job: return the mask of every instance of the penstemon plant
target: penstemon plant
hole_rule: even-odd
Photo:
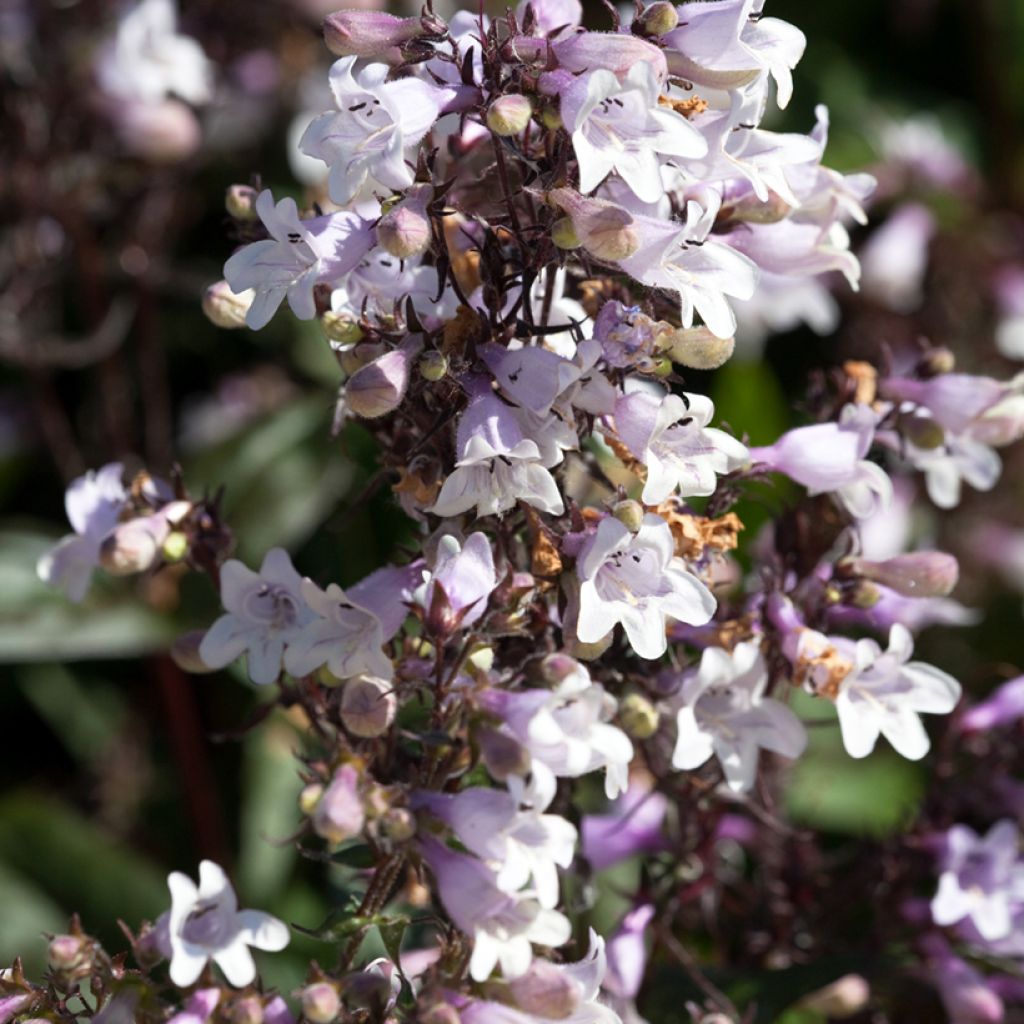
[[[948,725],[962,686],[942,668],[914,659],[914,631],[949,614],[958,561],[938,550],[872,551],[870,524],[905,493],[896,485],[920,471],[935,505],[955,506],[963,486],[990,488],[1001,471],[998,451],[1024,434],[1023,384],[958,373],[944,349],[926,349],[894,366],[850,361],[808,396],[809,422],[760,447],[746,443],[747,423],[722,424],[699,383],[733,356],[734,306],[837,271],[856,289],[860,272],[846,226],[863,221],[874,179],[826,167],[827,111],[806,136],[762,128],[767,112],[787,105],[806,39],[797,27],[763,13],[763,0],[638,4],[630,19],[609,7],[605,30],[582,29],[578,0],[529,0],[493,19],[474,9],[443,18],[428,1],[419,17],[341,10],[323,23],[335,106],[311,119],[300,148],[327,168],[329,201],[310,209],[250,186],[231,186],[227,204],[238,244],[203,304],[219,327],[262,329],[285,303],[297,319],[319,319],[340,371],[334,430],[355,419],[374,437],[380,475],[413,525],[413,546],[353,585],[302,575],[279,546],[254,567],[238,562],[218,501],[114,462],[76,480],[66,494],[71,533],[39,562],[39,575],[81,601],[97,568],[119,576],[183,562],[217,588],[224,613],[203,632],[180,637],[172,655],[190,673],[212,672],[243,658],[248,678],[304,717],[300,842],[306,854],[351,867],[360,897],[324,922],[289,922],[328,943],[292,1002],[261,987],[251,949],[272,953],[289,944],[289,925],[260,910],[240,909],[227,874],[211,860],[169,878],[169,912],[129,933],[133,960],[107,954],[78,924],[51,942],[49,977],[35,984],[15,965],[0,981],[0,1020],[119,1021],[479,1024],[628,1024],[644,1020],[755,1021],[766,1011],[726,995],[711,976],[746,944],[798,964],[841,950],[827,919],[847,890],[886,870],[894,912],[880,939],[935,985],[955,1021],[997,1020],[1021,992],[1024,868],[1011,809],[983,835],[937,811],[896,846],[834,882],[822,847],[784,822],[776,798],[822,707],[834,707],[840,730],[821,735],[863,759],[883,741],[908,760],[926,758],[936,723],[946,774],[957,738],[1019,716],[1019,681]],[[144,39],[198,91],[208,73],[195,43],[152,15]],[[847,1018],[870,1006],[866,981],[837,971],[835,984],[804,1000],[807,1013]],[[616,924],[598,920],[594,875],[626,861],[639,862]],[[666,961],[682,969],[690,999],[649,1011],[644,976]],[[777,512],[766,528],[744,534],[744,510],[767,500]],[[132,59],[132,31],[123,32],[108,77]]]

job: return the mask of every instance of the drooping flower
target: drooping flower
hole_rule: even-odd
[[[664,830],[664,821],[668,807],[667,799],[662,793],[648,789],[634,782],[615,802],[606,814],[588,814],[583,816],[580,829],[582,853],[594,870],[602,870],[632,856],[655,853],[666,849],[668,843]]]
[[[93,570],[100,565],[100,552],[103,539],[116,525],[127,500],[127,495],[122,482],[123,468],[122,463],[110,463],[96,471],[90,471],[72,482],[66,491],[65,506],[68,519],[75,532],[64,537],[58,544],[39,559],[36,573],[47,583],[61,587],[70,600],[77,603],[84,598],[90,584]]]
[[[694,394],[667,394],[660,399],[648,392],[637,391],[620,398],[615,406],[615,426],[618,436],[648,470],[641,498],[646,505],[655,505],[667,499],[676,488],[682,497],[711,495],[717,486],[717,474],[725,474],[742,465],[750,457],[746,446],[724,431],[708,426],[714,414],[714,405],[706,396]]]
[[[764,696],[769,673],[758,643],[748,641],[737,644],[731,653],[720,647],[708,647],[703,652],[699,668],[684,680],[680,695],[681,704],[677,713],[677,738],[672,766],[685,770],[696,769],[714,754],[722,766],[728,787],[738,792],[749,790],[755,782],[759,749],[763,748],[790,758],[799,757],[806,745],[807,737],[803,726],[790,709],[780,702]]]
[[[572,140],[580,170],[580,192],[592,192],[610,172],[617,172],[638,198],[646,202],[657,202],[665,192],[659,169],[658,153],[685,158],[703,156],[707,150],[706,140],[683,116],[659,104],[659,85],[650,63],[638,62],[628,72],[623,82],[608,70],[595,70],[576,78],[560,96],[560,113]]]
[[[257,574],[237,560],[228,560],[221,569],[221,597],[226,613],[218,619],[204,636],[199,648],[200,659],[211,669],[222,668],[246,652],[248,673],[253,683],[266,684],[274,682],[280,674],[286,646],[298,637],[302,628],[314,619],[301,592],[301,579],[284,549],[274,548],[267,553]]]
[[[437,119],[449,92],[428,82],[412,77],[386,81],[390,68],[385,64],[369,64],[354,74],[357,57],[351,56],[337,60],[330,70],[330,82],[338,110],[322,114],[310,124],[300,142],[302,151],[327,163],[330,169],[328,185],[331,198],[340,205],[348,205],[368,181],[392,190],[401,190],[413,184],[413,174],[406,162],[406,148],[419,142]]]
[[[966,825],[955,825],[946,833],[943,866],[937,891],[931,902],[932,919],[940,926],[951,926],[969,920],[985,940],[994,942],[1010,935],[1014,913],[1024,907],[1024,865],[1019,852],[1020,833],[1015,823],[1008,819],[996,823],[983,838]]]
[[[488,598],[498,584],[490,541],[483,533],[478,532],[470,535],[463,544],[450,534],[444,535],[438,542],[437,553],[432,571],[425,573],[426,582],[419,600],[427,613],[429,623],[443,632],[472,624],[482,616],[486,608]]]
[[[297,206],[292,198],[286,197],[274,204],[271,192],[265,189],[256,200],[256,210],[272,238],[248,244],[233,254],[224,265],[225,278],[236,295],[252,288],[255,296],[245,315],[247,325],[255,331],[267,325],[285,297],[298,319],[311,319],[317,314],[313,291],[317,283],[334,283],[355,268],[374,244],[372,224],[354,212],[342,211],[306,220],[299,219]]]
[[[890,629],[888,650],[884,651],[871,638],[854,641],[839,637],[826,638],[807,629],[800,637],[800,658],[810,645],[823,642],[835,650],[848,666],[845,675],[834,674],[830,679],[828,696],[835,700],[844,746],[851,757],[864,758],[874,749],[879,735],[884,735],[899,754],[911,760],[919,760],[929,751],[930,742],[919,717],[920,713],[947,714],[954,709],[961,695],[961,685],[945,672],[926,663],[909,660],[913,652],[913,640],[908,629],[895,623]]]
[[[674,554],[674,544],[668,524],[658,516],[647,513],[635,535],[615,517],[605,517],[585,544],[577,560],[580,588],[577,636],[583,643],[597,643],[621,621],[631,646],[641,658],[659,658],[666,650],[666,618],[694,625],[709,622],[717,604],[709,590]]]
[[[167,879],[173,905],[167,915],[167,937],[170,948],[170,974],[172,982],[179,987],[186,987],[194,983],[209,960],[213,959],[233,986],[242,987],[251,983],[257,974],[249,947],[272,952],[284,949],[289,941],[288,927],[278,919],[262,911],[238,910],[235,893],[223,870],[212,861],[205,860],[200,863],[200,880],[198,888],[188,876],[178,872],[171,873]]]

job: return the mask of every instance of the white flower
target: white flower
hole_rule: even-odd
[[[285,656],[285,667],[292,676],[305,676],[325,664],[336,677],[348,678],[361,674],[376,676],[384,680],[391,680],[394,666],[382,649],[386,638],[379,616],[359,605],[339,585],[331,583],[325,591],[307,578],[301,584],[301,595],[318,618],[308,624],[290,644]],[[401,597],[396,592],[395,599],[400,601]]]
[[[863,639],[855,643],[843,638],[831,638],[832,645],[853,664],[852,670],[839,682],[835,699],[844,745],[851,757],[863,758],[873,750],[880,734],[886,737],[898,753],[911,760],[919,760],[929,751],[930,742],[919,717],[919,713],[946,714],[953,710],[961,695],[961,685],[946,673],[928,664],[909,660],[913,650],[913,640],[908,630],[898,623],[891,627],[888,650],[883,652],[874,640]]]
[[[101,49],[97,62],[97,77],[101,88],[107,95],[122,100],[156,104],[173,94],[195,105],[206,103],[212,94],[212,65],[195,39],[177,32],[177,13],[173,0],[141,0],[119,22],[115,37]]]
[[[610,516],[601,521],[594,535],[588,540],[577,561],[577,571],[581,582],[576,633],[579,640],[585,643],[597,643],[621,621],[633,650],[642,658],[654,659],[663,655],[667,647],[665,632],[667,617],[692,625],[701,625],[709,621],[715,610],[715,599],[705,585],[686,568],[682,560],[674,556],[674,543],[668,524],[657,515],[646,514],[638,532],[633,534],[618,520]]]
[[[757,642],[739,643],[732,653],[715,646],[704,650],[698,670],[687,677],[683,685],[677,717],[678,736],[672,766],[685,770],[696,769],[714,754],[718,758],[730,788],[736,791],[750,790],[755,780],[759,748],[767,749],[791,758],[799,757],[806,745],[806,731],[792,711],[779,701],[763,696],[768,677],[767,667]]]
[[[116,526],[127,497],[122,481],[123,467],[121,463],[109,463],[97,471],[90,471],[73,481],[66,491],[65,506],[68,519],[75,532],[66,536],[52,549],[44,554],[37,563],[37,573],[43,581],[62,588],[70,600],[77,603],[84,598],[90,584],[93,571],[98,565],[101,543],[106,534]]]
[[[255,966],[249,947],[269,951],[280,951],[289,944],[288,927],[280,920],[262,911],[237,909],[236,895],[223,870],[215,863],[205,859],[200,865],[200,883],[198,888],[188,876],[178,872],[169,874],[168,882],[172,903],[167,919],[168,935],[171,952],[170,977],[175,986],[186,987],[194,983],[210,958],[218,965],[231,985],[241,987],[251,984],[256,976]]]
[[[968,918],[983,938],[990,943],[1004,938],[1011,934],[1014,913],[1024,901],[1024,866],[1019,857],[1019,833],[1016,824],[1009,819],[995,824],[983,839],[966,825],[955,825],[946,835],[946,857],[937,892],[931,903],[932,917],[936,924],[949,927]]]
[[[219,618],[205,635],[199,647],[199,657],[210,669],[222,668],[246,652],[249,677],[255,684],[273,683],[280,674],[285,647],[298,637],[300,629],[314,618],[300,593],[301,579],[285,550],[276,547],[267,552],[258,575],[236,559],[226,562],[221,571],[221,600],[227,613]]]
[[[256,295],[246,314],[246,324],[256,331],[268,323],[286,295],[293,313],[300,319],[311,319],[317,314],[313,291],[318,282],[330,283],[339,279],[356,267],[375,242],[371,224],[355,213],[343,211],[303,221],[299,219],[296,203],[291,197],[282,198],[275,206],[271,192],[265,189],[257,198],[255,208],[272,238],[245,245],[231,256],[224,266],[225,279],[236,294],[252,288]]]
[[[945,431],[941,444],[923,449],[908,439],[904,441],[903,451],[915,468],[924,473],[927,492],[932,501],[939,507],[945,509],[955,508],[960,502],[963,482],[967,483],[976,490],[986,492],[996,486],[1002,471],[1002,462],[998,453],[991,447],[967,434],[957,435]],[[919,420],[931,418],[918,414],[914,418]]]
[[[664,195],[657,154],[684,157],[701,157],[708,151],[705,139],[683,116],[659,104],[659,85],[652,67],[646,62],[637,62],[622,82],[610,71],[601,69],[592,71],[576,79],[560,97],[560,109],[566,128],[570,132],[580,170],[580,193],[592,192],[610,172],[617,171],[636,196],[644,202],[655,202]]]
[[[714,413],[713,403],[706,396],[694,394],[657,396],[638,390],[619,399],[615,408],[615,426],[619,437],[648,470],[641,500],[646,504],[655,505],[665,500],[677,487],[682,497],[711,495],[717,486],[717,474],[725,474],[741,466],[750,457],[747,447],[726,432],[707,426]]]
[[[405,148],[419,142],[436,121],[447,94],[446,90],[412,77],[386,82],[390,67],[378,63],[367,65],[353,76],[357,57],[346,57],[334,62],[330,72],[330,83],[339,111],[321,114],[309,125],[300,142],[301,151],[324,161],[330,168],[328,184],[331,198],[340,205],[347,205],[369,179],[388,189],[401,190],[413,184],[413,174],[405,159]]]

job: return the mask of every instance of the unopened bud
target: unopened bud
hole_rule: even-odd
[[[407,197],[387,211],[378,222],[376,233],[378,243],[385,251],[399,259],[406,259],[423,253],[430,247],[432,236],[431,225],[427,210],[427,204],[433,191],[431,186],[423,185],[411,189]]]
[[[672,361],[668,358],[663,356],[654,360],[649,371],[656,376],[666,378],[672,374],[674,369]]]
[[[733,338],[717,338],[705,325],[689,328],[680,328],[671,332],[667,332],[659,336],[658,345],[672,361],[688,368],[700,370],[711,370],[722,366],[733,354],[735,343]]]
[[[498,97],[489,107],[486,116],[487,125],[498,136],[515,136],[524,131],[533,116],[533,107],[529,98],[520,94],[509,94]]]
[[[422,1012],[419,1019],[424,1024],[460,1024],[460,1016],[454,1007],[446,1003],[438,1003]]]
[[[919,449],[933,450],[941,447],[945,441],[945,432],[939,423],[929,417],[913,415],[900,420],[900,428],[906,439]]]
[[[634,31],[643,36],[661,36],[673,30],[677,27],[679,20],[677,11],[674,5],[664,0],[658,0],[644,9],[633,23]]]
[[[349,314],[331,311],[327,311],[320,318],[321,327],[328,340],[342,347],[355,346],[362,340],[364,333],[357,320]]]
[[[641,527],[645,513],[643,506],[638,501],[631,499],[626,499],[616,503],[612,508],[612,515],[630,530],[630,532],[636,533]]]
[[[345,387],[345,403],[354,414],[362,418],[373,419],[389,414],[399,407],[404,397],[409,383],[412,362],[423,348],[421,335],[410,335],[399,348],[386,353],[357,370],[349,379]]]
[[[847,596],[848,602],[855,607],[866,610],[875,607],[881,599],[881,593],[876,585],[864,579],[857,581],[852,593]],[[836,599],[834,603],[840,603],[843,598],[842,592],[836,590]],[[826,600],[828,597],[830,587],[826,587]]]
[[[945,597],[952,591],[958,580],[959,569],[957,560],[952,554],[936,551],[923,551],[901,555],[882,561],[853,558],[841,564],[841,571],[876,582],[906,596],[915,597]]]
[[[572,221],[570,217],[563,217],[555,221],[551,229],[552,242],[559,248],[565,250],[577,249],[581,244],[580,240]]]
[[[481,758],[491,777],[500,782],[504,782],[511,776],[525,776],[530,770],[531,756],[524,746],[514,737],[495,729],[485,727],[478,730],[475,735],[480,749]]]
[[[448,359],[442,352],[433,349],[424,353],[419,360],[419,370],[423,378],[431,382],[438,382],[446,376],[449,366]]]
[[[414,816],[407,808],[390,808],[383,815],[381,819],[381,826],[386,836],[395,842],[401,843],[410,840],[416,833],[416,821]]]
[[[541,663],[541,673],[546,682],[552,685],[558,685],[567,678],[579,671],[580,667],[578,662],[574,658],[562,653],[557,653],[546,656]]]
[[[657,732],[660,718],[657,707],[643,695],[639,693],[630,693],[619,704],[619,719],[626,733],[631,737],[638,740],[644,740],[649,738]]]
[[[582,998],[581,986],[568,974],[554,965],[542,960],[534,960],[526,973],[508,982],[508,988],[518,1008],[529,1014],[553,1020],[565,1019],[573,1014],[580,1005]]]
[[[227,1020],[232,1024],[263,1024],[265,1015],[261,1000],[256,996],[245,996],[234,1002],[228,1009],[226,1013]]]
[[[792,210],[792,206],[774,191],[769,191],[767,201],[762,201],[752,192],[737,202],[728,206],[722,210],[722,217],[729,222],[739,222],[749,224],[774,224],[786,218]]]
[[[199,648],[205,634],[205,630],[191,630],[177,637],[171,645],[169,653],[176,665],[184,671],[193,674],[208,674],[215,670],[206,665],[199,656]]]
[[[956,364],[956,357],[950,349],[943,347],[938,347],[929,351],[922,359],[918,366],[920,372],[926,376],[936,376],[954,372]]]
[[[255,204],[258,194],[256,189],[248,185],[234,184],[227,189],[225,199],[225,208],[230,216],[241,221],[254,221],[259,218],[255,208]]]
[[[347,764],[339,768],[331,782],[317,803],[312,816],[313,829],[330,843],[337,845],[361,833],[365,822],[365,815],[361,798],[358,790],[359,774],[353,765]]]
[[[303,1017],[312,1024],[331,1024],[338,1016],[341,1010],[341,1002],[339,994],[335,986],[327,982],[319,982],[306,986],[301,992],[300,997]]]
[[[388,51],[424,33],[420,17],[403,18],[379,11],[367,10],[345,10],[336,12],[326,17],[323,24],[324,40],[329,50],[338,57],[350,56],[373,57],[386,55]]]
[[[633,215],[626,209],[608,201],[584,197],[572,189],[558,188],[548,193],[549,200],[562,209],[570,217],[581,245],[597,258],[614,263],[627,258],[635,253],[641,244]]]
[[[131,101],[119,103],[114,114],[115,127],[121,141],[127,150],[145,160],[158,164],[172,164],[187,158],[198,149],[202,141],[202,129],[196,116],[186,104],[173,98],[155,101]]]
[[[543,126],[550,131],[556,131],[564,127],[564,123],[558,108],[550,103],[545,103],[540,109],[538,115],[538,119]]]
[[[397,700],[392,684],[380,678],[365,675],[355,677],[346,682],[341,697],[340,716],[347,730],[354,735],[363,738],[375,738],[387,732],[394,720],[397,709]]]
[[[246,326],[245,317],[255,297],[255,292],[251,289],[246,289],[239,293],[233,292],[226,281],[222,280],[208,286],[202,301],[202,308],[205,315],[215,326],[225,329],[240,329]]]
[[[392,993],[390,974],[370,968],[351,973],[345,977],[343,982],[346,1006],[352,1010],[372,1010],[386,1005]]]
[[[300,811],[305,815],[309,816],[313,814],[324,792],[324,788],[322,784],[318,783],[312,783],[305,786],[301,791],[298,798],[298,803]]]
[[[863,1010],[870,1000],[870,985],[861,975],[849,974],[802,999],[799,1005],[803,1008],[823,1014],[831,1018],[843,1019],[853,1016]]]
[[[112,575],[128,575],[144,571],[152,566],[158,558],[163,544],[170,532],[170,526],[164,514],[158,514],[132,519],[114,528],[101,542],[99,559],[102,567]]]
[[[66,973],[71,972],[82,966],[88,958],[89,943],[79,936],[65,934],[55,936],[50,942],[48,952],[48,959],[50,967],[57,972]]]

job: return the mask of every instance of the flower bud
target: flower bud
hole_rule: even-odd
[[[643,506],[638,502],[632,499],[626,499],[616,503],[612,508],[612,515],[635,534],[642,524],[645,513]]]
[[[387,961],[388,972],[368,968],[348,974],[343,981],[346,1007],[352,1010],[371,1010],[386,1006],[392,994],[390,971],[394,968]]]
[[[80,968],[87,962],[90,948],[90,943],[78,935],[63,934],[55,936],[50,942],[48,950],[48,959],[49,965],[55,972],[64,973],[70,973]]]
[[[298,799],[298,805],[301,812],[308,816],[313,814],[324,792],[324,788],[322,784],[318,783],[312,783],[305,786],[300,793]]]
[[[548,194],[550,200],[568,215],[581,245],[597,258],[614,263],[627,258],[635,253],[639,247],[640,241],[632,214],[626,209],[608,201],[584,197],[569,188],[558,188]]]
[[[565,126],[558,107],[551,103],[545,102],[540,108],[538,115],[538,119],[543,126],[550,131],[557,131]]]
[[[942,446],[945,441],[945,432],[939,423],[929,417],[919,416],[909,416],[900,421],[901,432],[915,447],[926,450],[933,450]]]
[[[580,1005],[582,998],[581,986],[568,974],[553,964],[542,960],[534,960],[526,973],[508,983],[509,991],[518,1007],[526,1013],[554,1020],[564,1019],[572,1015]]]
[[[718,338],[705,325],[689,328],[680,328],[659,337],[658,345],[669,357],[672,361],[688,368],[700,370],[711,370],[722,366],[733,354],[735,343],[733,338]]]
[[[383,815],[381,819],[381,826],[386,836],[394,842],[402,843],[412,839],[416,832],[416,818],[407,808],[390,808]]]
[[[248,185],[234,184],[227,189],[225,199],[225,208],[229,215],[238,220],[245,221],[255,221],[259,218],[255,208],[255,204],[258,193],[256,189]]]
[[[331,1024],[338,1016],[341,1010],[341,1001],[336,987],[328,982],[317,982],[306,986],[301,992],[300,997],[303,1017],[312,1024]]]
[[[376,231],[378,244],[388,253],[400,259],[406,259],[423,253],[429,248],[432,237],[431,223],[427,211],[427,204],[432,194],[432,186],[424,185],[411,189],[407,197],[389,209],[379,220]]]
[[[225,1015],[230,1024],[264,1024],[264,1008],[259,997],[250,995],[240,998],[229,1007]]]
[[[341,697],[340,716],[347,730],[354,735],[363,738],[375,738],[387,732],[394,720],[397,709],[397,701],[392,684],[380,678],[365,675],[355,677],[346,682]]]
[[[562,653],[557,653],[546,656],[541,663],[541,673],[546,682],[553,686],[556,686],[579,670],[579,664],[574,658]]]
[[[533,107],[529,98],[520,94],[507,94],[497,98],[489,107],[486,116],[487,125],[498,136],[515,136],[524,131],[533,116]]]
[[[205,630],[191,630],[177,637],[171,645],[169,653],[176,665],[184,671],[193,674],[208,674],[216,670],[212,669],[203,662],[199,655],[199,647],[205,635]]]
[[[677,27],[679,20],[676,8],[666,0],[657,0],[642,11],[633,23],[633,31],[643,36],[661,36],[673,30]]]
[[[801,1008],[817,1012],[832,1018],[842,1019],[856,1015],[866,1007],[870,999],[870,985],[861,975],[850,974],[844,976],[827,986],[809,995],[800,1001]]]
[[[580,240],[572,221],[570,217],[563,217],[555,221],[551,229],[551,237],[554,244],[559,248],[565,250],[577,249],[581,244]]]
[[[340,346],[355,346],[363,339],[363,331],[355,318],[348,314],[331,311],[327,311],[320,318],[320,324],[323,331],[328,340]]]
[[[399,348],[386,353],[357,370],[346,383],[344,395],[347,407],[357,416],[369,419],[382,417],[397,409],[405,395],[409,382],[412,363],[422,348],[422,336],[411,334]]]
[[[342,10],[334,13],[325,18],[323,25],[324,40],[329,50],[337,56],[377,57],[386,55],[388,51],[422,34],[423,29],[420,17],[401,18],[381,11],[365,10]]]
[[[176,99],[165,99],[157,102],[126,102],[119,105],[114,116],[116,130],[122,143],[129,152],[145,160],[158,164],[172,164],[187,158],[199,148],[202,140],[202,132],[196,116],[186,104]]]
[[[516,738],[498,730],[484,727],[476,731],[475,736],[478,743],[482,760],[488,772],[496,781],[504,782],[511,776],[525,776],[530,771],[531,755]]]
[[[657,707],[643,695],[639,693],[630,693],[620,702],[618,711],[619,719],[626,733],[631,737],[638,740],[648,739],[657,732],[660,717]]]
[[[431,349],[422,355],[419,362],[419,370],[423,378],[431,382],[438,382],[446,376],[449,366],[448,359],[441,351]]]
[[[365,815],[361,797],[358,791],[359,774],[353,765],[347,764],[339,768],[331,782],[314,808],[312,819],[314,831],[330,843],[336,845],[361,833],[365,822]]]
[[[900,555],[881,562],[855,558],[842,562],[839,568],[842,572],[876,582],[906,596],[915,597],[945,597],[952,591],[958,580],[959,569],[957,559],[951,554],[935,551],[924,551]]]
[[[161,557],[164,561],[173,564],[181,561],[189,554],[189,543],[187,535],[181,531],[175,530],[166,537],[161,548]]]
[[[460,1024],[460,1018],[458,1013],[454,1007],[446,1003],[438,1003],[422,1012],[419,1019],[424,1024]]]
[[[227,282],[223,280],[211,285],[207,288],[202,301],[202,308],[205,315],[215,326],[225,329],[240,329],[246,326],[245,317],[255,297],[255,292],[251,289],[246,289],[239,293],[233,292]]]
[[[159,557],[162,544],[170,532],[170,526],[165,515],[157,513],[153,515],[133,519],[118,525],[101,542],[99,559],[101,566],[112,575],[128,575],[144,571],[152,566]]]

